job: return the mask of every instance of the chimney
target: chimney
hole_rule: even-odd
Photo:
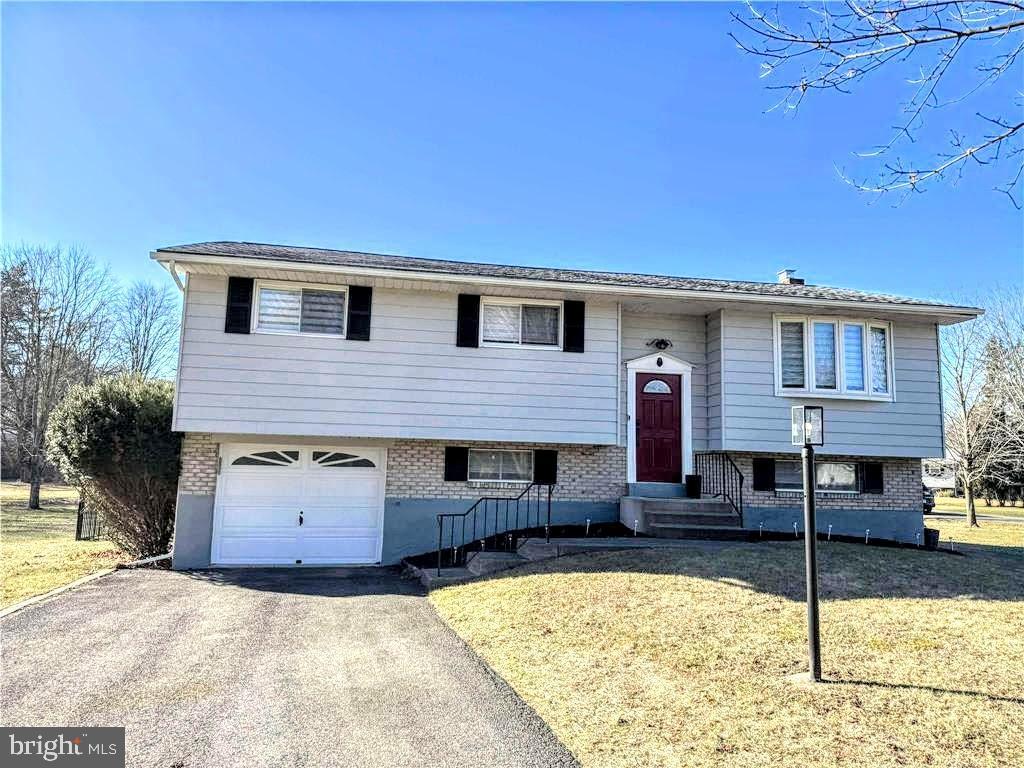
[[[779,271],[777,274],[778,279],[778,283],[790,285],[802,285],[805,283],[804,279],[795,277],[796,269],[788,268]]]

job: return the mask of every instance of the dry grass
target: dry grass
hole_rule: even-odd
[[[68,583],[101,569],[111,567],[124,558],[109,541],[75,541],[74,536],[78,493],[73,488],[59,485],[44,486],[41,492],[41,510],[27,510],[28,485],[18,482],[2,482],[0,487],[0,576],[3,585],[0,594],[0,608]]]
[[[940,533],[940,549],[948,549],[951,545],[955,549],[962,548],[962,545],[988,545],[997,547],[1024,548],[1024,523],[1005,523],[980,520],[978,527],[971,528],[965,521],[931,518],[926,520],[927,527],[938,529]]]
[[[981,514],[1015,517],[1024,517],[1024,506],[1000,506],[994,502],[991,506],[985,503],[984,499],[975,499],[976,513]],[[966,502],[964,498],[945,497],[935,496],[936,511],[951,512],[966,514]]]
[[[539,713],[587,768],[678,766],[1021,766],[1024,758],[1024,550],[975,543],[965,555],[832,544],[821,546],[823,670],[830,683],[812,687],[792,684],[787,676],[807,669],[801,544],[735,545],[716,553],[697,548],[580,555],[528,566],[498,578],[445,588],[430,595],[439,612]]]

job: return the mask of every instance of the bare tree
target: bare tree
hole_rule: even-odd
[[[39,490],[46,464],[45,434],[53,409],[74,384],[91,381],[105,367],[106,341],[110,328],[109,308],[113,292],[108,273],[82,249],[23,245],[4,248],[0,257],[2,262],[3,322],[0,362],[0,383],[3,389],[1,416],[4,434],[14,445],[24,479],[30,483],[29,508],[39,509]]]
[[[167,376],[173,369],[179,328],[178,306],[167,285],[158,287],[144,281],[137,281],[123,294],[119,303],[113,341],[119,367],[123,372],[140,374],[147,378]]]
[[[1002,432],[1001,440],[1006,443],[1008,456],[1000,468],[999,482],[1018,487],[1024,474],[1024,286],[1002,286],[993,293],[989,311],[989,320],[992,331],[991,349],[996,350],[995,359],[988,362],[990,395],[996,403],[1000,416],[996,429]]]
[[[991,477],[994,470],[1012,457],[1012,446],[1001,426],[1002,415],[998,403],[992,396],[993,381],[991,367],[992,324],[990,318],[982,317],[968,322],[945,327],[942,334],[941,357],[946,420],[945,433],[947,453],[964,488],[968,520],[970,526],[978,526],[974,496],[980,485]]]
[[[902,149],[921,150],[916,138],[928,112],[964,102],[1009,71],[1020,77],[1018,62],[1024,49],[1024,0],[945,1],[937,0],[851,0],[813,4],[785,4],[763,9],[748,0],[746,14],[731,14],[743,31],[732,36],[741,49],[760,58],[764,77],[782,76],[783,80],[767,87],[781,91],[782,97],[771,109],[797,110],[809,93],[824,91],[848,93],[879,70],[918,65],[907,75],[912,94],[902,108],[903,114],[888,140],[861,155],[879,161],[877,180],[855,180],[840,171],[840,176],[860,190],[872,193],[898,192],[901,200],[912,192],[922,192],[929,183],[943,178],[958,179],[968,165],[988,166],[1002,159],[1009,170],[996,187],[1020,209],[1024,153],[1021,91],[1017,89],[1004,106],[1005,113],[975,114],[976,125],[967,132],[950,128],[948,148],[929,152],[926,157],[905,160],[897,153]],[[983,56],[980,63],[972,62],[968,84],[950,95],[944,93],[945,86],[966,48]]]

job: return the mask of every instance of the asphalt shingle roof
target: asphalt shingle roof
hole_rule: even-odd
[[[952,308],[945,304],[894,295],[815,285],[798,285],[778,283],[699,278],[488,264],[316,248],[224,241],[216,241],[159,248],[157,253],[241,258],[285,262],[457,275],[595,285],[703,291],[742,296],[753,294],[767,296]]]

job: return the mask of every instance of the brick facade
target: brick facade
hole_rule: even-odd
[[[921,463],[919,459],[888,458],[871,458],[822,454],[815,457],[817,461],[848,461],[852,462],[875,461],[883,463],[883,493],[879,494],[817,492],[815,496],[817,509],[835,508],[839,509],[920,510],[922,505],[922,486]],[[745,477],[743,492],[745,506],[757,508],[791,508],[802,504],[803,493],[799,491],[753,491],[753,458],[770,456],[782,460],[800,460],[799,455],[787,454],[742,453],[729,452],[730,456],[737,465]]]
[[[452,442],[408,439],[395,441],[389,445],[385,496],[391,498],[451,499],[474,499],[486,494],[509,495],[523,486],[509,483],[448,482],[444,480],[444,448]],[[626,492],[626,450],[617,446],[544,445],[558,451],[558,483],[554,492],[554,499],[566,501],[617,502]],[[921,471],[919,459],[876,459],[883,462],[884,492],[880,494],[833,494],[818,492],[817,508],[916,510],[921,508]],[[179,492],[200,495],[213,494],[216,486],[218,445],[209,433],[186,433],[182,445]],[[729,453],[744,475],[744,505],[753,508],[791,508],[801,503],[802,493],[787,491],[753,491],[752,459],[756,456],[772,455],[778,459],[794,459],[794,454]],[[515,449],[527,450],[542,447],[531,443],[459,442],[475,448]],[[864,457],[826,455],[816,457],[821,461],[865,461]]]
[[[398,440],[389,447],[386,493],[387,498],[472,499],[489,494],[507,496],[523,486],[515,484],[464,482],[445,482],[444,477],[444,447],[455,443],[427,440]],[[625,493],[626,449],[616,446],[540,445],[529,443],[511,443],[479,442],[475,443],[457,443],[475,448],[518,449],[550,448],[558,451],[558,481],[552,498],[564,501],[616,502]]]
[[[186,433],[183,439],[181,453],[181,469],[178,488],[179,493],[202,495],[211,495],[215,493],[217,474],[218,446],[209,433]]]
[[[428,440],[398,440],[389,445],[386,490],[386,496],[395,498],[474,499],[486,494],[509,495],[523,487],[519,484],[509,483],[444,482],[444,447],[453,443]],[[558,482],[552,498],[567,501],[616,501],[625,493],[626,459],[625,449],[617,446],[539,445],[530,443],[479,442],[470,444],[474,448],[530,449],[541,447],[558,450]],[[199,495],[214,494],[216,485],[218,446],[209,433],[185,433],[182,446],[179,492]]]

